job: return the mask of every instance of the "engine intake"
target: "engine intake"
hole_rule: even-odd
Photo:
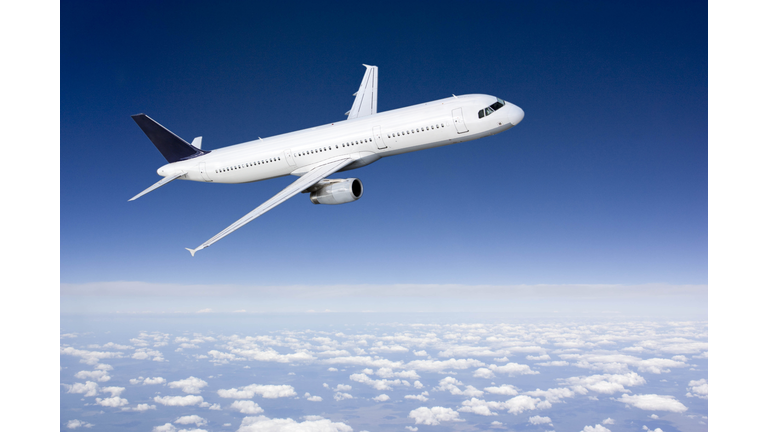
[[[333,180],[310,194],[310,200],[315,204],[329,204],[331,205],[349,203],[355,201],[361,197],[363,193],[363,189],[362,182],[356,178],[350,178],[337,181]]]

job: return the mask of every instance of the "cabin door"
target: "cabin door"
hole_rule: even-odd
[[[461,134],[462,133],[469,132],[464,122],[462,110],[461,108],[457,108],[452,111],[453,120],[457,133]]]
[[[288,162],[290,166],[296,166],[291,150],[286,150],[284,153],[286,161]]]
[[[202,178],[206,181],[208,182],[212,181],[208,175],[207,174],[205,165],[207,165],[203,162],[201,163],[199,163],[198,168]]]
[[[378,148],[379,149],[383,149],[387,148],[387,146],[384,142],[381,136],[381,130],[380,126],[374,126],[373,129],[373,133],[376,144]]]

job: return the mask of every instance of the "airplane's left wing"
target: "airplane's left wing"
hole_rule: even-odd
[[[209,246],[235,231],[293,196],[316,184],[318,182],[328,176],[338,171],[354,161],[351,157],[341,159],[337,159],[318,166],[309,171],[280,192],[207,241],[194,249],[186,248],[193,256],[196,252]]]

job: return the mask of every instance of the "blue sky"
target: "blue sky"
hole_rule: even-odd
[[[349,284],[437,284],[496,285],[543,284],[707,285],[707,11],[704,3],[484,3],[391,3],[384,7],[356,3],[352,5],[231,3],[214,6],[206,2],[106,4],[70,1],[61,10],[61,282],[65,284],[122,281],[168,284],[320,285]],[[214,185],[177,181],[128,204],[127,199],[158,180],[155,170],[165,161],[129,117],[143,111],[188,141],[202,134],[204,148],[210,149],[336,121],[350,108],[364,70],[361,63],[380,66],[379,111],[383,111],[458,94],[488,92],[523,107],[526,119],[512,130],[481,140],[386,159],[350,173],[364,181],[364,198],[343,206],[314,206],[303,196],[296,197],[192,259],[183,247],[194,247],[276,193],[291,180],[284,178],[244,185]]]

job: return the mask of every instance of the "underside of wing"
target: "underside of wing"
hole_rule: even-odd
[[[337,159],[317,166],[305,174],[274,196],[210,239],[194,249],[186,248],[193,256],[196,252],[209,246],[235,231],[268,211],[295,195],[311,187],[328,176],[338,171],[353,162],[353,158],[349,158]]]
[[[351,109],[348,113],[348,119],[352,119],[371,115],[377,113],[378,72],[378,66],[363,65],[366,67],[366,72],[360,85],[359,89],[355,94],[356,98]]]

